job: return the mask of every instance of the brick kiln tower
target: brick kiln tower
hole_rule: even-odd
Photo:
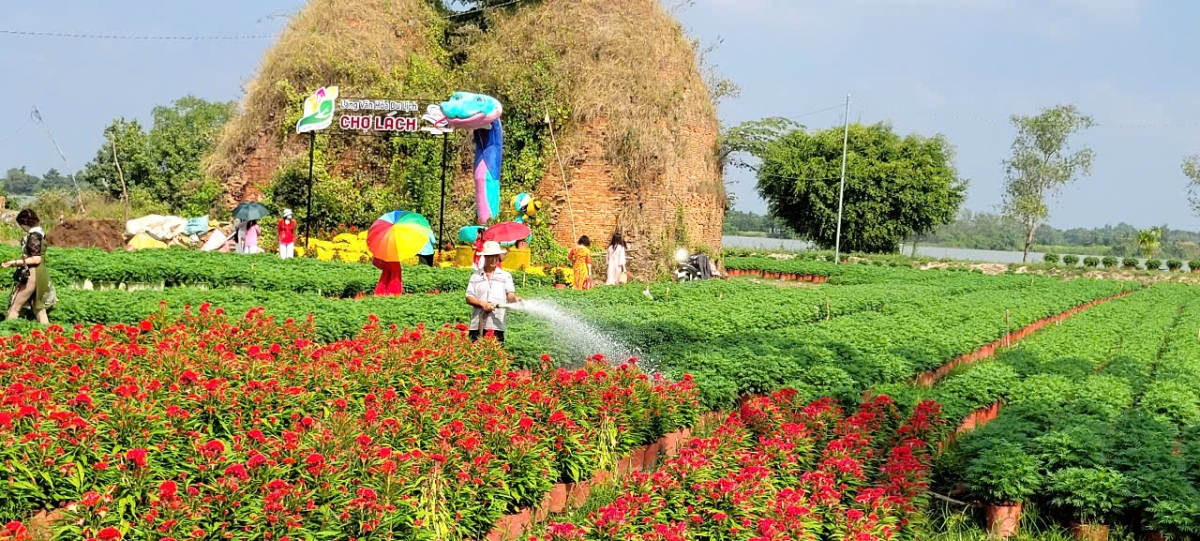
[[[240,112],[226,127],[205,164],[206,173],[221,181],[229,208],[246,199],[258,200],[276,172],[288,158],[305,156],[308,149],[307,137],[296,136],[294,129],[302,100],[322,85],[341,85],[342,96],[353,95],[404,78],[415,62],[436,63],[434,50],[429,43],[429,22],[440,16],[428,0],[311,0],[291,21],[277,43],[268,50],[254,78],[247,84]],[[371,165],[352,148],[348,153],[338,155],[335,169],[348,170]]]
[[[562,159],[549,152],[544,176],[535,193],[552,206],[552,230],[558,243],[571,247],[579,235],[587,235],[604,247],[614,230],[621,230],[629,242],[634,274],[648,275],[684,241],[692,248],[704,246],[719,252],[725,205],[724,183],[717,156],[719,125],[713,100],[698,66],[695,44],[686,37],[680,25],[654,0],[558,0],[541,2],[498,19],[481,48],[500,48],[503,54],[533,62],[551,54],[568,89],[569,119],[558,143]],[[531,53],[529,43],[540,45]]]
[[[506,146],[507,158],[539,156],[524,180],[503,179],[506,191],[529,190],[549,204],[548,220],[557,243],[570,247],[579,235],[589,235],[602,250],[613,232],[619,229],[630,243],[631,271],[643,277],[658,271],[680,244],[719,251],[725,202],[724,184],[717,155],[719,125],[712,97],[699,68],[695,45],[657,0],[542,0],[489,11],[476,30],[458,34],[466,45],[446,54],[427,40],[444,29],[454,34],[434,0],[311,0],[266,57],[257,77],[248,87],[242,114],[228,126],[209,162],[208,172],[223,181],[230,205],[263,190],[285,159],[306,153],[305,139],[291,135],[297,102],[318,86],[339,83],[343,95],[365,88],[409,92],[402,82],[415,65],[434,66],[446,76],[446,89],[424,91],[439,95],[462,89],[492,94],[506,105],[506,118],[527,131],[546,131],[542,113],[555,118],[556,148],[547,133],[530,136],[524,149]],[[334,156],[333,171],[352,171],[373,165],[370,147],[342,148]],[[449,204],[461,218],[473,202],[469,170],[458,169]],[[466,141],[459,148],[458,164],[469,165],[472,150]]]

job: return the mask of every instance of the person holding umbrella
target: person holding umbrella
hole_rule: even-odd
[[[381,276],[374,293],[378,296],[388,296],[401,295],[403,291],[402,272],[400,262],[418,254],[433,238],[433,232],[428,223],[427,219],[418,213],[406,211],[394,211],[381,216],[368,230],[367,245],[372,254],[372,263],[381,270]]]
[[[418,253],[418,257],[421,264],[431,267],[434,267],[434,239],[431,238],[422,250]]]
[[[261,231],[257,220],[249,220],[245,227],[245,240],[243,248],[245,254],[256,254],[262,251],[258,244],[258,239]]]
[[[515,292],[515,284],[511,274],[499,267],[500,260],[505,251],[497,241],[486,241],[477,255],[483,258],[483,267],[474,272],[468,282],[466,292],[466,303],[473,308],[469,324],[468,337],[473,342],[491,333],[502,344],[505,340],[506,323],[505,321],[506,309],[501,305],[522,302]]]

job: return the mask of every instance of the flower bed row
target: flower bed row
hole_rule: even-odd
[[[941,382],[931,395],[955,411],[988,406],[964,417],[964,427],[974,424],[974,431],[962,432],[940,461],[938,486],[988,506],[992,533],[999,536],[1015,535],[1021,506],[1032,501],[1087,539],[1104,539],[1110,525],[1119,524],[1158,539],[1191,539],[1200,533],[1200,390],[1200,346],[1194,330],[1200,325],[1200,292],[1186,286],[1172,284],[1155,286],[1097,308],[1000,355]],[[995,404],[1003,400],[1003,411]]]
[[[778,280],[823,283],[827,281],[829,277],[825,275],[799,274],[788,272],[780,272],[764,271],[760,269],[727,269],[728,276],[756,276],[761,278]]]
[[[691,440],[691,428],[687,428],[665,435],[655,443],[635,449],[618,461],[615,471],[602,471],[590,480],[571,483],[556,483],[538,506],[502,516],[487,536],[487,541],[508,541],[519,539],[535,522],[542,523],[552,515],[579,508],[587,501],[592,487],[609,482],[613,475],[618,479],[622,479],[636,472],[654,472],[658,466],[660,459],[667,459],[678,456],[681,445],[686,446]]]
[[[827,277],[839,271],[839,266],[831,262],[805,260],[797,258],[790,259],[766,257],[726,257],[723,261],[724,268],[729,272],[741,271],[754,273],[758,275],[767,274],[775,275],[818,276]]]
[[[346,298],[373,292],[379,277],[379,270],[370,265],[323,261],[302,258],[282,260],[272,255],[238,255],[178,249],[127,252],[123,251],[107,252],[97,249],[73,249],[51,248],[48,255],[52,276],[60,285],[89,283],[96,288],[115,288],[121,285],[200,286],[212,288],[245,287],[267,291],[287,291],[317,293],[327,296]],[[470,273],[470,269],[436,268],[421,266],[405,266],[403,270],[405,292],[457,291],[463,288]],[[515,279],[519,285],[553,285],[554,279],[542,275],[513,270]],[[16,248],[0,246],[0,257],[16,257]]]
[[[249,539],[483,539],[504,515],[539,507],[557,483],[581,485],[603,471],[619,471],[625,455],[642,456],[665,437],[692,425],[700,410],[690,377],[674,382],[647,376],[629,362],[615,367],[596,357],[578,369],[539,369],[524,373],[510,368],[510,357],[492,340],[469,344],[463,328],[401,330],[370,322],[356,338],[330,343],[316,342],[310,322],[277,322],[258,309],[234,320],[206,305],[177,319],[152,318],[135,325],[58,328],[0,340],[0,459],[10,470],[9,480],[0,483],[0,519],[23,520],[44,509],[65,509],[55,532],[58,539],[244,538]]]
[[[1058,314],[1042,318],[1016,331],[1009,332],[1003,337],[966,354],[958,356],[939,368],[923,373],[916,378],[916,384],[923,386],[931,386],[947,375],[957,367],[993,357],[997,350],[1010,346],[1014,343],[1022,340],[1049,324],[1058,323],[1078,313],[1105,302],[1128,295],[1130,292],[1126,291],[1088,302]]]
[[[888,397],[875,397],[849,416],[828,399],[807,403],[794,390],[782,390],[769,397],[754,397],[729,416],[711,437],[692,439],[675,459],[667,459],[654,474],[636,472],[624,481],[617,500],[596,510],[580,523],[551,523],[537,540],[558,541],[646,539],[677,541],[685,539],[824,540],[913,539],[924,500],[931,456],[928,441],[937,431],[940,420],[936,403],[922,403],[911,416],[904,418]]]

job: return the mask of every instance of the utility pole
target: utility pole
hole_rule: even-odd
[[[842,224],[844,197],[847,156],[848,134],[848,114],[850,103],[850,95],[848,94],[846,100],[844,118],[844,128],[843,157],[841,171],[841,177],[839,194],[838,217],[835,241],[835,264],[840,264],[840,241]]]

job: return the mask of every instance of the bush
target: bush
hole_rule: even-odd
[[[1066,266],[1071,267],[1076,266],[1079,261],[1079,257],[1075,255],[1066,255],[1062,257],[1062,260]]]
[[[1194,272],[1200,270],[1200,260],[1192,260],[1194,261],[1189,261],[1188,264],[1189,270]]]
[[[1038,490],[1042,480],[1039,461],[1015,443],[1001,440],[994,445],[984,449],[967,469],[967,483],[971,491],[978,497],[991,504],[1005,504],[1022,502]]]
[[[1111,445],[1107,438],[1087,426],[1072,426],[1064,429],[1048,432],[1033,439],[1031,446],[1031,453],[1041,460],[1046,470],[1051,471],[1075,467],[1092,467],[1102,464],[1106,458],[1105,454]]]
[[[1122,264],[1123,268],[1130,269],[1139,269],[1139,261],[1135,258],[1131,257],[1127,257],[1122,260]]]
[[[1049,480],[1054,497],[1051,502],[1055,505],[1073,510],[1076,518],[1085,523],[1106,523],[1107,519],[1118,513],[1124,503],[1127,481],[1124,475],[1110,468],[1067,468],[1053,474]]]
[[[1174,272],[1180,270],[1182,267],[1182,261],[1175,259],[1171,259],[1166,262],[1167,267],[1170,271]]]
[[[1043,255],[1043,259],[1045,263],[1053,265],[1058,263],[1060,258],[1058,254],[1047,253]]]
[[[1189,539],[1196,530],[1196,517],[1200,515],[1200,496],[1194,496],[1180,500],[1159,500],[1152,504],[1146,511],[1146,518],[1147,526],[1156,531],[1169,535],[1168,539]]]
[[[1111,256],[1106,256],[1101,259],[1103,267],[1111,269],[1114,268],[1118,265],[1118,258]]]
[[[1162,261],[1158,259],[1147,259],[1145,265],[1146,270],[1152,271],[1156,271],[1162,269]]]
[[[1084,266],[1090,268],[1094,268],[1098,266],[1100,262],[1099,258],[1092,256],[1088,256],[1083,259]]]

